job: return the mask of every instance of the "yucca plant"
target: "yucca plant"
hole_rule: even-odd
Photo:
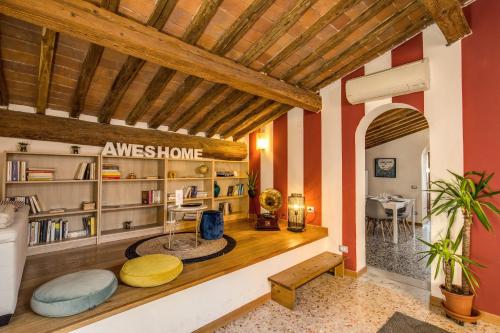
[[[438,215],[446,213],[449,221],[449,225],[445,239],[450,239],[450,231],[452,226],[455,221],[457,214],[462,213],[464,219],[464,223],[460,234],[460,239],[462,242],[462,255],[458,257],[454,257],[456,262],[463,265],[462,274],[462,294],[469,295],[473,286],[469,266],[472,261],[470,258],[470,232],[473,221],[473,217],[479,221],[486,230],[490,231],[492,227],[485,210],[488,210],[495,214],[500,214],[500,210],[489,200],[496,195],[500,194],[500,191],[492,191],[488,185],[494,175],[494,173],[488,175],[484,172],[467,172],[462,176],[449,171],[453,178],[448,181],[440,180],[431,182],[431,188],[429,191],[437,194],[432,204],[430,215]],[[461,242],[457,239],[453,244],[449,243],[440,245],[451,246],[451,249]]]

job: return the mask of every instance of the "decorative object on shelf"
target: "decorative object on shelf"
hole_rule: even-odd
[[[177,173],[174,171],[168,171],[167,176],[169,178],[176,178]]]
[[[259,150],[264,150],[268,149],[269,145],[269,139],[266,132],[262,131],[258,133],[257,132],[256,144],[256,148]]]
[[[396,158],[375,158],[375,177],[390,178],[396,178]]]
[[[137,178],[136,174],[132,172],[133,173],[129,173],[126,178],[129,179],[137,179]]]
[[[19,142],[18,144],[18,148],[20,152],[26,152],[28,151],[28,147],[29,143],[25,142]]]
[[[197,171],[197,173],[202,175],[204,176],[209,172],[209,168],[208,165],[204,164],[203,164],[199,166],[196,171]]]
[[[124,221],[123,224],[123,229],[126,230],[130,230],[132,226],[132,221]]]
[[[91,202],[86,201],[82,202],[82,210],[95,210],[96,208],[96,204],[95,202]]]
[[[239,174],[237,170],[234,170],[233,173],[233,177],[238,177]]]
[[[217,198],[220,194],[221,189],[217,182],[218,181],[214,181],[214,197]]]
[[[217,171],[216,174],[217,177],[234,177],[235,175],[234,176],[234,171]]]
[[[269,213],[259,214],[257,218],[257,222],[255,228],[258,230],[280,230],[279,225],[278,217],[273,213],[277,210],[282,207],[282,197],[280,192],[275,189],[266,189],[260,194],[259,199],[260,205]]]
[[[76,145],[72,145],[71,148],[72,155],[73,154],[77,155],[80,154],[80,149],[81,147]]]
[[[253,171],[247,172],[248,180],[248,185],[247,183],[248,189],[248,194],[250,198],[252,198],[256,197],[257,193],[257,187],[258,171],[256,172]]]
[[[472,259],[470,253],[470,231],[473,219],[478,222],[489,232],[492,227],[485,209],[494,214],[499,215],[500,211],[491,200],[494,196],[499,195],[500,191],[491,190],[489,186],[493,174],[488,175],[483,172],[467,172],[462,176],[451,172],[453,179],[448,181],[440,180],[431,182],[431,187],[430,191],[436,195],[429,215],[437,215],[446,214],[448,221],[446,235],[433,243],[418,239],[430,248],[418,254],[424,254],[423,259],[428,257],[427,267],[437,260],[436,277],[442,267],[445,277],[444,284],[440,286],[442,292],[446,299],[442,304],[447,315],[462,324],[465,322],[477,322],[481,315],[479,311],[473,308],[475,289],[480,286],[474,273],[469,267],[471,265],[482,266]],[[463,226],[455,240],[453,240],[451,233],[456,217],[462,212],[464,222]],[[462,274],[462,286],[452,285],[456,267],[459,267]],[[456,254],[461,242],[462,248],[461,254]]]
[[[294,232],[303,232],[305,228],[305,199],[303,195],[298,193],[292,193],[288,198],[288,230]]]

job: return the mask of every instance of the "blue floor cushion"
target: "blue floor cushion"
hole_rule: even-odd
[[[118,282],[116,276],[111,271],[96,269],[90,269],[61,276],[42,285],[35,290],[31,299],[31,307],[33,311],[40,315],[48,317],[63,317],[77,314],[93,308],[104,302],[116,291]]]

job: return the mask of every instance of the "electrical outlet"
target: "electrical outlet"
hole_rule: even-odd
[[[344,245],[339,245],[339,251],[343,253],[348,253],[348,246]]]
[[[312,206],[307,206],[307,213],[313,213],[315,212],[315,208]]]

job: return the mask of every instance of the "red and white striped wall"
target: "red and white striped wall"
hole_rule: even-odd
[[[251,167],[260,170],[260,189],[272,187],[281,191],[285,200],[280,216],[286,219],[286,195],[295,192],[305,193],[307,205],[315,208],[316,213],[309,215],[308,222],[329,227],[329,249],[338,252],[338,245],[347,245],[346,265],[349,270],[359,271],[365,268],[364,213],[364,173],[365,163],[364,138],[367,127],[377,115],[396,107],[408,107],[423,112],[429,124],[431,177],[435,179],[446,178],[448,169],[461,173],[465,170],[485,170],[499,174],[494,185],[500,189],[500,139],[500,95],[497,82],[500,78],[500,43],[496,40],[500,30],[500,2],[493,0],[479,0],[465,9],[474,34],[448,47],[438,28],[434,25],[397,48],[383,55],[342,79],[321,90],[323,109],[320,115],[295,108],[264,128],[271,140],[271,149],[259,152],[255,150],[255,133],[250,135],[250,153]],[[430,65],[430,89],[426,91],[354,105],[349,104],[345,97],[344,85],[348,79],[397,66],[424,58],[428,58]],[[476,270],[482,284],[477,298],[477,307],[500,316],[500,292],[495,282],[500,280],[500,256],[492,254],[500,252],[500,233],[487,233],[476,225],[473,230],[472,251],[474,257],[489,268]],[[445,219],[434,218],[431,227],[432,239],[438,239],[446,223]],[[439,280],[432,283],[432,295],[439,296]],[[500,219],[492,216],[496,230],[500,230]]]

